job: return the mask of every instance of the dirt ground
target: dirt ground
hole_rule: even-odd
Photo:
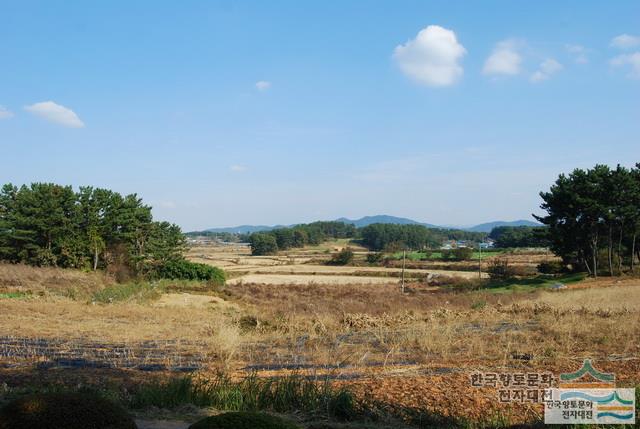
[[[14,389],[39,383],[48,377],[72,385],[107,382],[122,386],[183,374],[185,369],[203,376],[222,371],[238,378],[254,373],[262,377],[281,376],[291,372],[326,377],[353,390],[362,397],[399,407],[428,408],[443,414],[476,418],[494,411],[513,415],[512,422],[539,417],[540,405],[517,403],[506,406],[496,402],[496,389],[472,387],[469,378],[475,372],[551,371],[555,374],[576,370],[583,358],[592,358],[599,369],[614,372],[622,385],[633,386],[640,384],[640,280],[635,278],[603,278],[578,282],[560,291],[542,290],[496,294],[480,291],[458,292],[409,281],[406,293],[400,293],[396,268],[370,267],[337,267],[307,263],[288,264],[289,257],[260,258],[260,262],[236,264],[239,249],[220,251],[238,273],[225,289],[181,290],[178,283],[151,301],[133,299],[99,304],[71,292],[101,290],[113,284],[96,274],[17,266],[0,266],[0,291],[33,291],[27,295],[0,295],[0,388]],[[141,428],[178,429],[194,419],[173,414],[159,415],[157,410],[139,416]],[[438,275],[438,271],[417,269],[412,275]],[[45,365],[50,369],[34,371],[34,365]],[[309,261],[318,257],[310,252]],[[56,295],[46,292],[55,287]]]
[[[304,249],[293,249],[274,256],[251,256],[248,246],[235,245],[201,246],[191,248],[187,254],[190,260],[224,268],[230,277],[229,284],[250,283],[276,285],[280,284],[313,285],[340,285],[351,286],[355,284],[386,284],[393,285],[399,282],[403,269],[399,266],[389,267],[369,266],[365,263],[366,249],[348,244],[354,250],[360,266],[333,266],[324,264],[331,258],[331,253],[348,246],[347,240],[338,240],[321,245]],[[449,266],[445,263],[443,267],[413,268],[408,267],[404,270],[406,279],[426,279],[441,276],[474,279],[479,277],[476,269],[456,270],[456,265]],[[487,278],[487,274],[483,273],[481,278]]]

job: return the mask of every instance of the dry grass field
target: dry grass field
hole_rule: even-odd
[[[200,246],[191,248],[188,254],[190,260],[224,268],[231,278],[229,284],[248,283],[256,284],[339,285],[370,284],[391,284],[399,282],[402,270],[401,265],[392,267],[370,266],[364,262],[367,251],[363,248],[346,240],[342,239],[303,249],[294,249],[272,256],[251,256],[249,246],[237,245],[213,246]],[[408,267],[405,271],[405,279],[424,279],[441,276],[473,279],[478,277],[477,264],[472,271],[455,269],[456,263],[448,262],[439,267],[412,268]],[[347,247],[351,248],[355,254],[356,266],[339,266],[325,265],[333,253]],[[488,277],[483,273],[483,278]]]
[[[0,264],[0,386],[7,390],[24,388],[34,381],[34,365],[47,364],[58,372],[48,372],[43,376],[76,382],[81,375],[89,374],[80,383],[127,379],[126,386],[174,376],[171,371],[193,371],[201,377],[224,372],[237,380],[251,373],[261,377],[279,377],[291,372],[322,375],[370,400],[408,409],[426,408],[438,413],[480,420],[490,412],[508,416],[510,423],[539,419],[541,407],[521,404],[504,407],[495,402],[495,390],[471,388],[468,375],[474,371],[541,370],[556,372],[574,370],[584,358],[593,358],[600,369],[615,372],[621,383],[634,386],[640,382],[640,283],[637,279],[582,281],[556,292],[544,287],[522,292],[494,293],[488,290],[462,291],[429,283],[429,279],[441,277],[460,278],[473,273],[422,268],[407,270],[407,292],[401,294],[397,268],[359,266],[341,267],[322,265],[319,261],[330,256],[325,249],[305,250],[305,256],[282,255],[256,258],[247,255],[246,248],[232,246],[213,249],[191,249],[190,259],[223,266],[233,276],[227,287],[216,291],[200,283],[170,282],[146,285],[119,285],[100,274]],[[457,393],[454,399],[445,393],[453,388]]]

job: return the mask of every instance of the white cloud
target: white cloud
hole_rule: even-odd
[[[84,123],[80,119],[75,112],[68,108],[51,101],[47,101],[43,102],[39,102],[29,106],[25,106],[24,109],[51,122],[72,128],[80,128],[84,127]]]
[[[628,76],[635,79],[640,79],[640,52],[633,52],[635,53],[621,55],[617,56],[610,60],[610,64],[615,67],[619,67],[630,66],[630,71]]]
[[[399,45],[394,49],[393,56],[403,73],[421,84],[437,87],[452,85],[461,78],[464,72],[460,62],[466,53],[466,49],[457,40],[456,34],[452,31],[436,25],[430,25],[419,32],[415,38],[408,41],[403,45]]]
[[[559,62],[552,58],[546,58],[540,65],[539,70],[535,71],[530,79],[534,83],[542,81],[550,78],[554,74],[562,70],[563,69],[563,65],[559,63]]]
[[[518,50],[518,44],[513,40],[505,40],[498,43],[490,55],[485,62],[483,69],[483,73],[489,75],[518,75],[521,71],[522,57]]]
[[[231,165],[229,168],[230,171],[235,172],[237,173],[246,171],[247,169],[245,166],[241,165]]]
[[[611,40],[610,46],[620,49],[628,49],[633,48],[640,45],[640,36],[635,36],[627,34],[622,34],[615,37]]]
[[[10,111],[3,106],[0,105],[0,120],[4,119],[8,119],[13,117],[14,116],[13,112]]]
[[[585,64],[589,62],[588,56],[589,50],[581,45],[568,44],[564,46],[566,50],[571,56],[575,62],[581,64]]]
[[[261,81],[263,80],[256,82],[255,86],[257,90],[261,91],[265,91],[271,88],[272,84],[271,82],[267,81]]]

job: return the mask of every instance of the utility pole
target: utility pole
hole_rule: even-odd
[[[481,266],[482,254],[482,242],[479,242],[479,253],[478,262],[479,266],[478,267],[479,277],[481,280],[482,276]]]
[[[404,295],[405,292],[405,275],[406,255],[406,249],[403,249],[403,258],[402,271],[401,290]]]

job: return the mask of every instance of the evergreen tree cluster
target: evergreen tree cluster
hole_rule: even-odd
[[[153,221],[151,208],[143,203],[135,194],[123,196],[110,190],[90,187],[80,187],[76,193],[72,187],[48,183],[34,183],[29,186],[18,187],[11,184],[4,185],[0,192],[0,260],[42,266],[52,266],[89,269],[107,268],[111,266],[125,267],[135,274],[148,274],[169,261],[181,260],[185,244],[185,239],[179,227],[171,223]]]
[[[558,255],[562,257],[564,262],[580,269],[585,269],[595,277],[604,268],[611,276],[623,273],[627,269],[633,271],[636,259],[640,258],[640,251],[637,241],[640,230],[640,164],[636,164],[635,169],[618,166],[614,169],[600,164],[589,170],[577,169],[568,175],[561,174],[549,191],[539,193],[543,200],[541,208],[547,212],[547,216],[536,216],[539,221],[548,226],[548,235],[552,250]]]
[[[429,248],[439,248],[445,240],[457,240],[480,241],[484,239],[487,234],[482,232],[473,232],[453,229],[429,228],[422,225],[406,224],[386,224],[378,223],[369,225],[358,230],[360,236],[364,245],[371,249],[376,251],[405,249],[410,250],[421,250]]]
[[[319,221],[308,224],[303,224],[288,228],[280,228],[269,231],[254,233],[249,236],[249,241],[253,255],[265,255],[274,254],[280,250],[286,250],[292,248],[301,248],[307,245],[317,245],[329,239],[344,238],[354,238],[356,234],[356,226],[337,221]]]
[[[549,245],[547,228],[543,227],[519,226],[500,226],[492,229],[488,237],[495,240],[495,247],[502,248],[542,247],[548,247]]]

